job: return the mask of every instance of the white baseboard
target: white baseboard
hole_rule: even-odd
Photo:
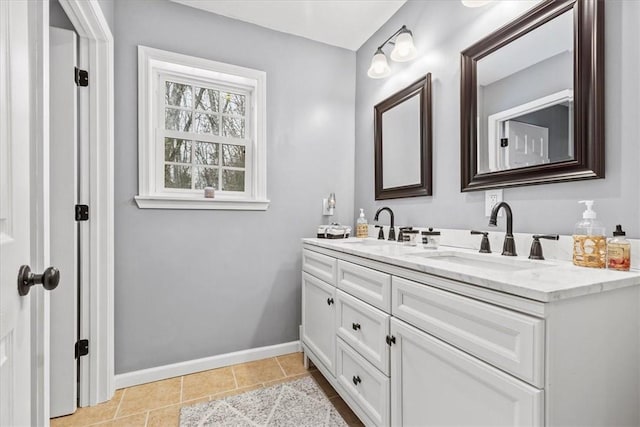
[[[167,365],[115,375],[115,387],[118,389],[166,379],[198,372],[232,365],[247,362],[278,356],[301,351],[300,341],[293,341],[291,342],[228,353],[205,358],[198,359]]]

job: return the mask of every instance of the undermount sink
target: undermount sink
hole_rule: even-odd
[[[396,243],[392,241],[388,242],[384,240],[364,239],[360,240],[352,241],[354,240],[337,241],[335,242],[347,245],[370,246],[387,246],[394,243]]]
[[[499,258],[495,256],[448,251],[444,252],[433,252],[423,252],[411,254],[407,254],[408,256],[425,258],[457,265],[475,268],[491,269],[505,272],[538,269],[551,267],[554,265],[509,257],[501,257]]]

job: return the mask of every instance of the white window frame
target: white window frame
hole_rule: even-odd
[[[269,207],[266,190],[266,72],[142,46],[138,46],[138,123],[139,131],[138,152],[139,174],[139,193],[135,198],[138,208],[175,209],[265,210]],[[198,134],[185,137],[188,133],[176,132],[178,138],[215,142],[225,142],[246,147],[245,162],[245,192],[231,192],[217,191],[214,199],[204,199],[204,191],[164,189],[164,134],[172,131],[158,131],[164,128],[164,83],[166,79],[198,84],[227,87],[248,96],[245,140],[215,136],[215,140],[207,135]]]

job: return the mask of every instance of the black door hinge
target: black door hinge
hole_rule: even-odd
[[[89,206],[87,205],[77,204],[79,205],[75,205],[75,220],[78,221],[87,221],[89,218]]]
[[[387,335],[386,338],[386,343],[390,346],[396,343],[396,339],[395,336],[391,336]]]
[[[85,339],[81,340],[79,340],[75,345],[75,357],[76,359],[82,356],[85,356],[89,354],[89,340]]]
[[[77,67],[75,67],[75,83],[79,86],[84,87],[88,86],[89,81],[88,78],[88,71],[80,69]]]
[[[501,137],[500,142],[502,148],[508,147],[509,143],[508,142],[508,138],[502,138]]]

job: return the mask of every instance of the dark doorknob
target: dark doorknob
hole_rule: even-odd
[[[53,290],[58,286],[60,278],[60,273],[58,269],[54,267],[48,267],[43,274],[36,274],[32,273],[30,267],[26,265],[21,265],[18,275],[17,283],[19,295],[24,296],[28,294],[32,286],[40,284],[47,290]]]

